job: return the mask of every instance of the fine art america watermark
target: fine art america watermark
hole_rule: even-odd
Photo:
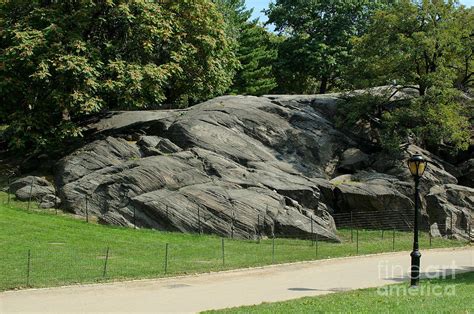
[[[456,295],[456,284],[439,284],[428,281],[431,279],[455,279],[457,266],[454,260],[448,265],[433,265],[427,266],[421,273],[421,284],[415,288],[408,285],[390,285],[377,288],[377,294],[381,296],[393,296],[397,297],[406,296],[430,296],[434,297],[447,296],[452,296]],[[378,266],[378,273],[379,279],[399,279],[401,280],[408,279],[410,274],[410,269],[406,269],[399,265],[392,265],[387,261],[381,261]]]

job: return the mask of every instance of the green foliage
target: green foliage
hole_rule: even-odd
[[[373,4],[365,1],[347,1],[277,0],[268,10],[269,23],[274,23],[278,32],[286,36],[280,46],[278,67],[281,78],[278,83],[286,83],[279,88],[286,92],[293,90],[299,93],[314,92],[315,83],[319,82],[319,92],[324,93],[331,88],[342,84],[341,77],[346,66],[352,62],[352,46],[351,37],[361,33],[366,28],[367,18],[371,11]]]
[[[377,117],[379,125],[370,127],[380,132],[377,142],[393,149],[403,142],[414,141],[425,147],[439,147],[446,144],[453,152],[469,148],[470,128],[469,117],[472,113],[467,112],[466,100],[462,100],[455,87],[467,91],[472,81],[474,56],[473,52],[474,17],[472,9],[466,9],[455,1],[420,1],[402,0],[389,7],[376,11],[367,32],[361,36],[353,38],[355,48],[356,66],[353,70],[352,80],[357,87],[391,84],[395,81],[401,86],[418,89],[420,97],[403,106],[394,106]],[[358,118],[364,121],[371,108],[365,113],[358,107],[351,108],[350,101],[341,111],[342,119],[352,122]],[[356,101],[366,101],[367,105],[377,103],[367,99],[360,99]]]
[[[241,94],[255,95],[259,96],[267,93],[277,86],[273,73],[272,63],[277,59],[277,52],[271,42],[271,36],[266,29],[255,22],[248,22],[244,24],[239,40],[239,47],[237,51],[237,55],[241,65],[235,76],[233,85],[231,89],[232,93]]]
[[[429,94],[423,97],[395,101],[391,100],[394,94],[383,93],[379,95],[368,92],[358,95],[349,95],[338,107],[337,123],[339,127],[347,128],[358,133],[363,133],[373,142],[378,144],[390,153],[395,153],[404,142],[416,142],[419,146],[438,147],[442,145],[450,147],[452,153],[462,150],[466,150],[469,146],[470,139],[469,122],[469,117],[472,113],[467,112],[465,107],[460,103],[459,94],[452,89],[431,89]]]
[[[270,42],[271,35],[265,28],[260,26],[257,21],[249,21],[251,16],[252,10],[247,10],[244,0],[212,0],[216,3],[226,22],[226,31],[229,37],[235,40],[235,44],[234,49],[240,64],[233,81],[230,92],[235,94],[258,95],[262,95],[272,90],[276,85],[272,70],[272,63],[277,58],[276,49]]]
[[[233,38],[236,42],[240,38],[242,29],[251,17],[252,11],[247,9],[245,4],[245,0],[213,0],[219,10],[223,16],[226,23],[226,31],[230,38]]]
[[[0,5],[0,54],[1,58],[0,77],[0,95],[4,102],[0,110],[0,123],[9,125],[7,132],[11,149],[19,151],[28,147],[41,151],[81,135],[80,121],[86,116],[107,109],[120,109],[143,108],[168,103],[185,105],[219,95],[226,91],[231,84],[234,71],[238,63],[232,50],[233,40],[228,38],[225,32],[225,23],[214,4],[208,0],[199,0],[159,3],[147,1],[114,0],[95,2],[84,1],[8,1]]]
[[[458,76],[464,77],[467,75],[461,75],[463,59],[468,58],[468,73],[472,68],[472,41],[468,40],[473,32],[472,23],[472,9],[469,13],[465,8],[452,1],[419,1],[403,0],[383,10],[378,10],[374,15],[370,26],[366,34],[354,39],[358,64],[353,76],[353,81],[360,87],[389,84],[396,80],[399,85],[415,85],[419,90],[420,95],[424,95],[430,87],[447,88],[452,87]],[[470,48],[465,47],[470,42]]]
[[[462,21],[463,25],[461,39],[461,46],[458,52],[458,57],[453,59],[451,65],[458,75],[454,85],[459,89],[468,92],[472,90],[474,86],[474,6],[469,9],[458,10],[456,19]]]

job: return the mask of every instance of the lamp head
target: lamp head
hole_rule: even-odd
[[[412,175],[416,177],[422,177],[426,169],[427,165],[428,162],[424,159],[422,155],[419,154],[415,154],[407,161],[408,167]]]

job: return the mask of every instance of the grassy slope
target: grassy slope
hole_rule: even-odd
[[[358,290],[315,297],[308,297],[284,302],[272,303],[265,303],[257,306],[241,307],[211,313],[315,313],[322,312],[345,313],[351,312],[356,313],[474,313],[474,300],[473,296],[474,286],[474,272],[459,274],[454,278],[438,279],[424,281],[418,290],[407,289],[407,283],[378,288]]]
[[[6,193],[0,193],[0,264],[2,268],[0,275],[0,290],[25,287],[27,280],[27,253],[31,249],[31,257],[29,286],[38,287],[109,280],[162,277],[167,275],[186,274],[265,265],[272,264],[272,240],[262,240],[259,244],[254,241],[225,240],[225,266],[222,260],[221,239],[214,236],[204,236],[176,233],[168,233],[149,230],[137,230],[90,224],[63,214],[56,216],[53,211],[27,211],[25,203],[13,202],[6,206]],[[356,244],[350,242],[350,230],[340,230],[339,235],[343,240],[343,244],[325,243],[319,242],[317,254],[316,246],[312,246],[310,241],[282,239],[275,239],[275,263],[279,263],[310,260],[333,257],[356,255]],[[392,251],[392,233],[388,232],[382,241],[380,231],[359,231],[359,254],[364,254],[388,251]],[[410,250],[412,238],[410,233],[396,232],[396,250]],[[466,243],[441,239],[435,239],[432,247],[462,246]],[[169,260],[166,275],[164,271],[166,243],[169,243]],[[106,248],[110,248],[106,277],[103,276]],[[424,233],[421,238],[421,248],[428,248],[428,237]]]

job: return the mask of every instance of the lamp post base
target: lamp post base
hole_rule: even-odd
[[[418,249],[413,250],[410,255],[411,257],[411,287],[417,287],[419,283],[420,271],[420,266],[421,254]]]

